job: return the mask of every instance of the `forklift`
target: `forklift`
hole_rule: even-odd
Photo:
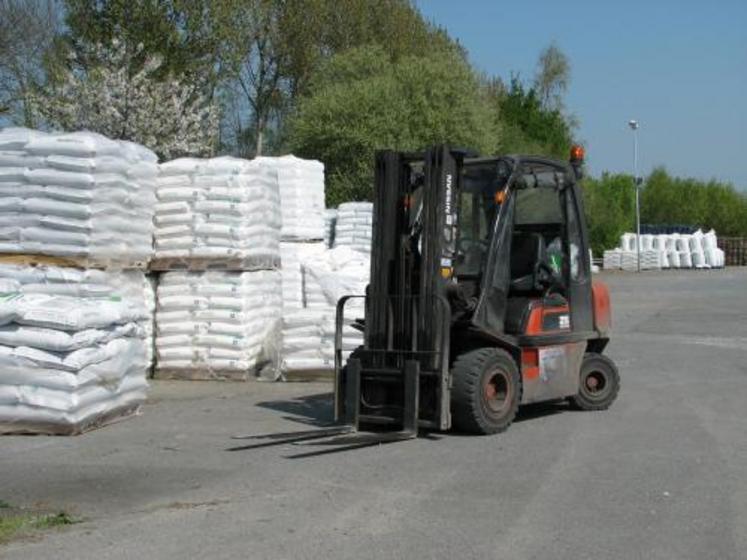
[[[616,398],[621,383],[616,365],[603,353],[608,343],[611,314],[609,292],[603,283],[592,280],[589,244],[580,185],[584,154],[582,146],[574,146],[568,163],[536,156],[514,155],[485,158],[465,150],[441,145],[416,154],[382,150],[376,154],[373,231],[370,282],[364,295],[345,296],[338,302],[335,343],[335,425],[326,429],[253,437],[274,439],[256,446],[324,438],[342,443],[379,443],[416,437],[419,432],[457,430],[477,434],[494,434],[508,429],[521,404],[565,400],[579,410],[606,410]],[[351,324],[364,333],[363,343],[343,363],[343,327]],[[348,317],[349,302],[362,298],[365,317]],[[349,437],[364,428],[372,432],[357,440]]]

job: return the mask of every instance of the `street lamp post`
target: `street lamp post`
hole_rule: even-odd
[[[640,219],[640,190],[641,180],[638,173],[638,136],[639,122],[636,120],[631,120],[627,123],[633,132],[634,140],[634,174],[635,196],[636,228],[637,271],[640,273],[641,269],[641,242]]]

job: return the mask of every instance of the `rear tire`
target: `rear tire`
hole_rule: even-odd
[[[452,371],[453,382],[451,400],[453,423],[456,428],[462,431],[479,434],[492,434],[504,431],[510,426],[517,412],[521,397],[521,380],[518,368],[512,357],[505,351],[495,348],[483,348],[464,353],[456,358]]]
[[[620,385],[619,373],[613,361],[604,355],[595,353],[585,353],[580,370],[579,391],[575,396],[568,398],[571,405],[580,410],[592,411],[605,410],[613,403],[619,393]]]

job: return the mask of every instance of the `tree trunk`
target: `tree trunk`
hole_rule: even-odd
[[[257,117],[256,134],[256,146],[255,155],[258,157],[262,155],[263,149],[264,121],[259,117]]]

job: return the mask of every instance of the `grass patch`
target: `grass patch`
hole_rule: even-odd
[[[46,529],[75,524],[80,522],[80,520],[74,518],[65,512],[60,512],[56,514],[45,515],[40,516],[34,519],[33,524],[34,528],[39,529]]]
[[[30,516],[18,514],[14,515],[6,516],[0,518],[0,545],[7,543],[19,534],[24,528],[28,524]]]
[[[43,531],[74,524],[82,521],[71,516],[66,512],[59,512],[54,514],[34,512],[16,508],[4,501],[0,500],[0,545],[7,543],[16,538],[28,535],[36,531]]]

